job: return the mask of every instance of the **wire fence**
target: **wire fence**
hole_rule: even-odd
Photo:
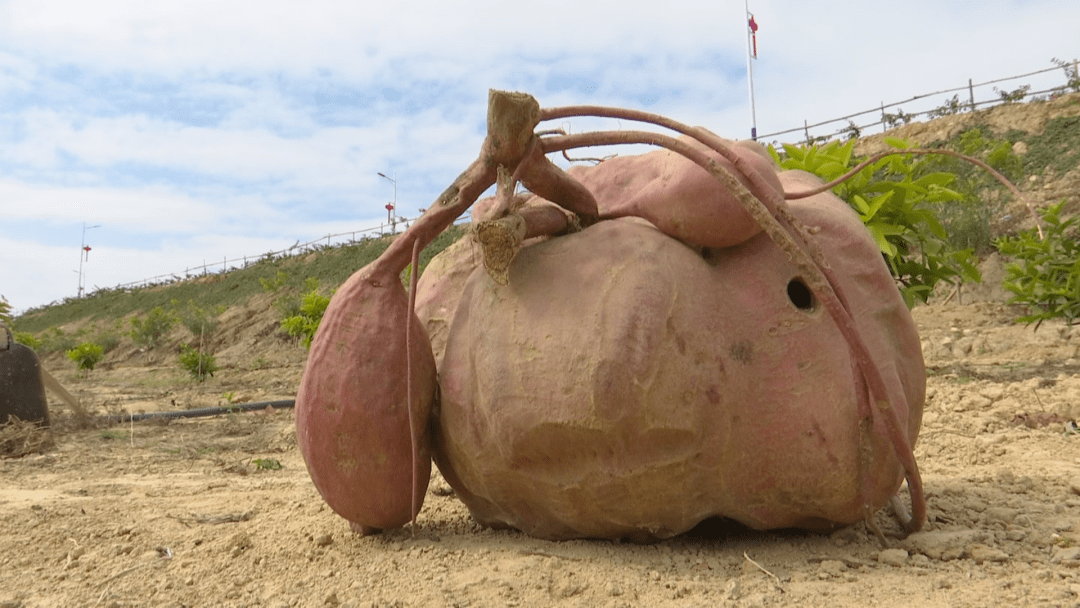
[[[200,265],[186,268],[183,272],[171,272],[115,286],[108,290],[130,290],[145,286],[176,282],[204,276],[209,274],[244,268],[256,263],[282,258],[292,257],[332,247],[359,243],[389,235],[394,235],[407,228],[419,218],[395,218],[393,221],[369,228],[326,235],[303,243],[298,241],[293,245],[287,248],[258,255],[240,257],[231,259],[224,255],[222,261],[206,262]],[[471,222],[471,214],[467,212],[453,222],[457,224]],[[95,286],[98,291],[103,289]]]
[[[1056,60],[1053,67],[1017,75],[976,83],[970,78],[967,85],[918,95],[902,101],[887,104],[881,103],[878,107],[811,124],[806,119],[802,126],[760,135],[758,140],[800,132],[804,138],[798,143],[810,144],[827,142],[834,139],[848,139],[860,137],[868,130],[881,125],[883,132],[925,116],[930,119],[966,111],[974,111],[980,107],[1019,102],[1026,98],[1033,100],[1053,98],[1070,91],[1080,91],[1080,78],[1077,58],[1069,62]],[[1010,91],[1001,90],[994,86],[995,97],[976,100],[976,90],[984,87],[1036,76],[1062,69],[1067,83],[1031,92],[1031,85],[1027,84]],[[950,94],[955,94],[940,105],[920,112],[905,113],[899,106],[926,100],[941,99]],[[811,130],[847,121],[846,125],[825,135],[812,135]],[[871,115],[878,120],[858,125],[854,119]],[[961,92],[967,92],[968,99],[961,101],[960,96]],[[887,111],[896,108],[895,112]]]

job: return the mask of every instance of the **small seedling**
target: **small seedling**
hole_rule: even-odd
[[[182,352],[178,358],[179,363],[186,369],[193,378],[199,382],[205,381],[208,376],[213,376],[213,373],[219,369],[216,363],[216,357],[205,352],[190,347],[185,345],[182,349]]]
[[[104,355],[104,349],[100,345],[92,343],[83,343],[66,352],[67,357],[76,363],[79,369],[83,371],[84,375],[94,368]]]
[[[262,470],[279,470],[283,468],[279,460],[273,459],[253,459],[252,463],[256,465],[257,469]]]

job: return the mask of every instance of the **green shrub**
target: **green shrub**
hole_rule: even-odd
[[[3,295],[0,295],[0,323],[11,327],[13,322],[11,314],[11,307],[9,303]]]
[[[182,367],[187,370],[194,379],[200,382],[204,381],[209,376],[213,376],[214,372],[219,369],[216,363],[216,357],[204,351],[195,349],[189,346],[185,345],[178,359]]]
[[[289,336],[300,339],[306,348],[310,349],[311,342],[320,324],[324,313],[330,301],[330,297],[319,294],[317,286],[304,295],[296,314],[283,318],[281,325],[282,330]]]
[[[1062,221],[1061,212],[1066,201],[1048,207],[1040,213],[1046,226],[1044,239],[1040,239],[1035,228],[1013,237],[1002,237],[995,242],[999,252],[1018,261],[1006,267],[1007,276],[1002,285],[1014,295],[1009,302],[1027,307],[1029,314],[1020,317],[1017,321],[1039,325],[1044,320],[1062,318],[1070,325],[1080,320],[1080,237],[1077,227],[1080,215]]]
[[[157,306],[148,313],[145,319],[134,316],[131,320],[132,329],[129,334],[136,343],[147,348],[153,348],[160,345],[164,337],[177,321],[175,317],[165,312],[161,306]]]
[[[962,195],[948,187],[955,178],[951,173],[925,171],[925,157],[893,155],[873,163],[832,190],[855,210],[877,244],[908,306],[913,307],[916,301],[926,301],[936,284],[942,281],[952,283],[962,278],[973,281],[980,280],[971,249],[957,250],[949,246],[946,231],[931,209],[931,205],[961,199]],[[786,159],[769,147],[774,159],[783,169],[800,169],[813,173],[827,182],[844,174],[861,160],[852,157],[854,141],[843,144],[834,142],[822,147],[803,148],[785,144]],[[911,146],[905,141],[886,137],[886,143],[901,150]]]
[[[40,349],[42,345],[42,341],[29,332],[20,332],[16,331],[12,333],[16,342],[24,345],[36,351]]]
[[[102,346],[94,343],[86,342],[66,352],[67,357],[76,363],[79,369],[85,373],[93,370],[95,366],[104,356],[104,350]]]

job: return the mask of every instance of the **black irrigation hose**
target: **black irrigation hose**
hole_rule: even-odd
[[[263,410],[269,407],[276,409],[291,408],[295,406],[295,399],[248,403],[219,407],[211,407],[169,412],[151,412],[136,414],[129,414],[96,416],[95,421],[107,424],[115,424],[157,419],[170,419],[204,417],[240,412]]]

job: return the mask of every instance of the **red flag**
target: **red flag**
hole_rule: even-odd
[[[88,245],[86,245],[82,248],[85,252],[85,259],[88,259],[88,254],[91,249],[92,248]]]
[[[756,33],[759,27],[753,15],[754,14],[750,14],[748,22],[748,26],[751,34],[752,40],[752,56],[755,60],[757,56]]]

